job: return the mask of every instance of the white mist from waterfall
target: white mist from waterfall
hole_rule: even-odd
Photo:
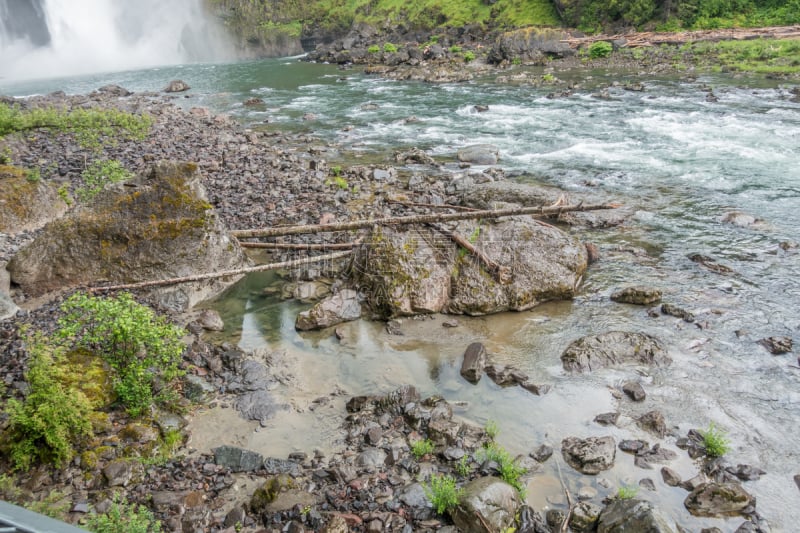
[[[0,38],[0,78],[15,80],[62,77],[101,72],[113,72],[165,65],[172,65],[199,62],[220,62],[234,59],[234,50],[221,27],[204,11],[201,0],[40,0],[51,38],[48,46],[35,47],[28,40]]]

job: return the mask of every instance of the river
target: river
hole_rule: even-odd
[[[798,340],[800,300],[800,104],[780,82],[707,74],[694,78],[638,76],[625,72],[555,73],[561,78],[581,83],[568,98],[547,98],[553,88],[497,84],[491,81],[436,85],[382,80],[350,70],[283,59],[220,65],[194,65],[31,82],[0,82],[0,93],[20,96],[57,90],[80,94],[112,82],[136,91],[158,91],[176,77],[188,82],[193,91],[175,99],[180,106],[204,105],[232,115],[248,126],[306,131],[338,147],[331,164],[389,160],[394,150],[418,146],[435,156],[453,156],[457,148],[487,142],[501,147],[501,167],[518,177],[632,205],[636,214],[622,226],[582,234],[606,251],[602,260],[589,268],[578,297],[571,302],[546,304],[529,312],[460,319],[460,328],[443,329],[441,317],[403,322],[404,336],[388,335],[381,324],[363,321],[347,324],[347,344],[326,333],[297,334],[293,316],[305,306],[261,295],[263,285],[276,282],[268,276],[254,276],[238,284],[216,305],[227,322],[226,337],[247,348],[284,352],[288,379],[277,391],[300,412],[280,416],[266,429],[231,419],[221,407],[201,413],[195,422],[197,444],[221,438],[279,457],[295,450],[335,449],[345,395],[311,411],[312,400],[340,387],[350,395],[386,392],[405,382],[460,403],[459,415],[480,425],[493,419],[501,429],[499,441],[515,453],[528,453],[546,441],[557,448],[563,437],[613,434],[617,438],[652,438],[634,426],[634,416],[658,408],[678,434],[713,423],[727,432],[731,441],[730,462],[759,466],[768,472],[761,480],[744,484],[775,531],[791,531],[800,520],[799,494],[792,477],[800,472],[796,439],[800,432],[800,376],[795,353],[774,357],[756,342],[766,336],[788,336]],[[665,341],[674,363],[659,371],[606,370],[583,376],[565,375],[558,356],[574,338],[613,329],[649,332]],[[714,525],[732,531],[742,521],[692,519],[682,506],[685,491],[662,484],[658,471],[634,469],[632,457],[618,452],[615,468],[605,473],[609,488],[592,478],[567,476],[572,490],[588,484],[604,495],[647,476],[656,481],[656,493],[641,489],[638,495],[658,502],[676,522],[690,528]],[[459,359],[469,341],[484,341],[494,361],[513,364],[554,389],[542,398],[518,389],[500,389],[485,379],[473,387],[458,376]],[[695,313],[697,321],[691,324],[669,316],[651,318],[644,308],[613,303],[608,297],[615,288],[633,283],[662,287],[665,300]],[[529,501],[537,508],[560,503],[561,490],[552,462],[528,484]],[[643,405],[613,398],[609,389],[638,376],[649,394]],[[728,274],[714,273],[687,259],[693,252],[708,256],[733,270]],[[644,92],[611,87],[608,100],[592,96],[612,81],[643,81]],[[596,414],[616,410],[622,414],[617,428],[604,428],[591,421]],[[739,210],[759,220],[746,227],[721,222],[722,217]],[[686,479],[698,468],[682,453],[672,466]],[[646,250],[648,257],[642,260],[612,248]],[[243,106],[252,96],[264,99],[264,108]],[[490,106],[485,113],[474,112],[475,104]],[[316,120],[302,121],[304,113],[314,113]],[[674,437],[666,437],[665,446],[674,448]]]

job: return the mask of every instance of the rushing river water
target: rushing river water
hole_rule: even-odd
[[[730,462],[758,465],[769,474],[745,487],[758,497],[758,508],[777,531],[792,531],[800,520],[795,474],[800,474],[800,377],[795,354],[772,356],[755,341],[770,336],[798,337],[800,324],[800,166],[800,103],[779,83],[703,75],[695,80],[644,77],[645,92],[611,88],[609,100],[591,96],[611,80],[632,81],[632,74],[574,73],[581,86],[569,98],[547,98],[548,89],[481,82],[437,85],[388,81],[326,66],[283,60],[221,65],[186,66],[32,83],[0,84],[0,93],[23,95],[50,91],[87,92],[109,82],[135,90],[158,90],[177,77],[194,87],[188,98],[175,99],[181,106],[206,105],[254,126],[306,131],[339,146],[338,156],[344,164],[362,158],[385,162],[394,149],[417,147],[437,156],[453,156],[458,147],[487,142],[501,147],[500,167],[529,179],[633,206],[636,215],[621,227],[582,234],[610,252],[588,271],[579,296],[572,302],[546,304],[529,312],[460,319],[460,328],[442,328],[442,317],[404,321],[404,336],[388,335],[381,324],[363,321],[346,324],[346,344],[325,333],[298,334],[293,328],[295,314],[305,306],[261,295],[263,286],[275,282],[268,276],[253,276],[240,283],[215,305],[229,324],[225,335],[244,347],[283,352],[287,382],[276,390],[300,412],[281,415],[266,430],[230,417],[226,409],[216,408],[201,414],[194,423],[197,447],[226,440],[277,457],[294,450],[335,449],[345,395],[313,411],[311,401],[340,387],[350,394],[384,393],[406,382],[459,403],[459,415],[475,423],[498,422],[501,443],[516,453],[530,452],[544,441],[557,447],[563,437],[613,434],[617,438],[652,438],[637,428],[632,419],[646,410],[659,409],[680,434],[713,423],[727,431],[732,443]],[[581,377],[564,374],[558,355],[576,337],[614,329],[641,331],[657,335],[668,345],[674,364],[659,371],[605,370]],[[605,494],[645,477],[653,478],[658,491],[639,490],[639,496],[655,500],[678,522],[693,530],[707,524],[733,530],[742,520],[701,520],[690,517],[681,504],[687,492],[662,484],[658,471],[634,469],[632,457],[618,452],[615,469],[604,473],[609,489],[593,478],[567,477],[572,490],[588,484]],[[486,379],[472,387],[458,376],[459,359],[469,341],[484,341],[494,361],[517,365],[536,381],[554,385],[551,393],[538,398],[518,388],[501,390]],[[607,296],[616,288],[634,282],[663,288],[666,300],[698,315],[694,325],[666,316],[651,318],[643,308],[612,303]],[[536,508],[563,503],[552,459],[529,485],[529,499]],[[613,398],[609,389],[638,376],[649,393],[643,405]],[[733,269],[729,274],[714,273],[687,259],[690,253],[704,254]],[[740,210],[761,220],[748,228],[721,222],[722,216]],[[591,421],[598,413],[620,410],[619,427],[607,429]],[[672,465],[686,480],[698,468],[683,453]],[[648,259],[611,251],[612,246],[645,249]],[[263,97],[265,109],[243,107],[245,98]],[[474,104],[489,105],[488,112],[474,113]],[[317,120],[301,121],[303,113],[315,113]],[[708,85],[719,101],[708,101]],[[664,443],[674,449],[673,436]]]

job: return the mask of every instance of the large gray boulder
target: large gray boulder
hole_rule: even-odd
[[[386,317],[441,312],[456,314],[480,315],[512,310],[524,311],[546,301],[573,297],[587,265],[586,249],[578,240],[553,227],[539,225],[528,217],[506,219],[500,222],[478,224],[466,221],[453,226],[452,231],[471,241],[484,256],[502,268],[495,272],[482,261],[453,243],[448,236],[427,227],[414,229],[382,228],[373,231],[367,245],[360,248],[356,260],[358,281],[368,294],[368,300],[375,311]]]
[[[465,147],[457,151],[457,155],[458,161],[478,165],[493,165],[497,163],[499,158],[499,148],[496,146],[488,144],[482,144]]]
[[[597,529],[598,533],[618,533],[637,532],[660,533],[671,533],[675,531],[668,522],[650,502],[634,499],[616,500],[610,503],[600,514]]]
[[[202,273],[242,268],[249,263],[237,241],[229,236],[208,202],[195,165],[191,163],[165,164],[155,166],[145,174],[129,182],[112,186],[103,191],[88,205],[46,225],[30,244],[18,252],[7,267],[13,283],[18,284],[26,294],[35,295],[81,285],[94,285],[100,282],[127,283],[189,276]],[[162,304],[178,310],[184,310],[218,292],[227,285],[221,281],[203,281],[182,284],[153,290],[152,295]]]
[[[24,231],[34,230],[63,215],[68,207],[64,199],[60,197],[57,186],[51,182],[38,179],[31,179],[24,169],[6,165],[0,165],[0,233],[15,235]]]
[[[564,369],[571,372],[586,372],[605,367],[610,367],[628,363],[632,363],[653,366],[665,366],[672,363],[660,341],[654,337],[643,333],[615,331],[583,337],[572,342],[561,355],[562,364]]]
[[[513,487],[496,477],[482,477],[474,480],[464,486],[464,493],[459,504],[451,513],[455,525],[464,533],[485,533],[488,525],[491,531],[504,531],[508,528],[514,526],[516,511],[520,504],[518,493]]]
[[[16,315],[16,314],[19,309],[17,305],[13,301],[8,294],[0,290],[0,321],[10,318]]]
[[[590,437],[586,439],[571,437],[565,438],[562,442],[562,456],[569,465],[580,472],[585,474],[594,475],[609,469],[613,466],[616,452],[616,444],[614,438],[610,436],[604,437]]]
[[[531,60],[532,59],[540,59],[548,55],[563,57],[574,55],[575,51],[571,49],[569,45],[563,42],[568,36],[565,32],[553,29],[531,27],[510,31],[500,34],[489,53],[488,58],[489,63],[499,63],[503,61],[510,61],[516,58]]]
[[[312,307],[311,309],[298,314],[295,325],[296,329],[303,331],[321,329],[348,321],[357,320],[361,315],[361,306],[357,291],[346,289],[326,298]]]

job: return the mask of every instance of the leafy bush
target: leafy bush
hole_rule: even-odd
[[[129,293],[123,293],[115,297],[95,297],[80,293],[76,293],[60,306],[66,315],[59,320],[59,336],[67,341],[74,347],[83,347],[101,356],[115,370],[114,389],[119,399],[131,416],[140,416],[154,403],[163,403],[168,399],[165,392],[156,395],[156,384],[161,380],[168,382],[183,374],[179,367],[184,346],[181,340],[184,330],[167,322],[164,318],[156,315],[153,310],[135,301]]]
[[[13,398],[8,400],[6,410],[9,416],[9,432],[10,456],[15,468],[26,470],[36,461],[53,464],[60,467],[71,460],[74,454],[74,445],[92,434],[89,416],[92,407],[85,395],[77,389],[66,386],[61,379],[63,372],[59,364],[63,358],[60,348],[48,347],[42,337],[32,339],[28,371],[26,376],[30,389],[28,396],[22,401]]]
[[[465,455],[456,463],[455,468],[456,472],[462,477],[466,477],[470,474],[471,470],[470,463],[470,459],[468,455]]]
[[[398,51],[397,46],[391,43],[388,42],[383,44],[383,51],[387,53],[393,53]]]
[[[464,58],[465,62],[469,62],[473,61],[476,57],[474,52],[470,50],[464,53]]]
[[[705,448],[706,454],[712,457],[720,457],[726,454],[730,449],[730,442],[725,432],[717,428],[713,422],[712,422],[706,430],[701,432],[703,439],[703,443]]]
[[[423,488],[437,513],[441,515],[457,506],[463,493],[463,489],[457,488],[455,478],[445,475],[431,477],[429,483],[423,484]]]
[[[415,441],[411,445],[411,451],[414,456],[418,460],[424,456],[433,452],[435,448],[433,442],[428,439],[423,439]]]
[[[500,476],[504,481],[513,487],[524,497],[525,492],[525,488],[522,483],[521,476],[527,473],[527,469],[517,464],[508,451],[492,441],[485,445],[479,452],[479,462],[492,461],[497,463]]]
[[[83,172],[82,177],[84,185],[76,191],[79,200],[84,203],[93,199],[107,184],[120,182],[128,180],[133,176],[131,172],[124,168],[120,162],[116,160],[98,160],[89,165]]]
[[[46,129],[72,133],[80,144],[85,147],[99,148],[104,137],[112,142],[117,134],[123,138],[142,139],[146,136],[152,122],[149,116],[139,116],[114,109],[78,109],[68,110],[52,108],[36,108],[23,110],[18,107],[0,103],[0,137],[13,133],[41,129]]]
[[[94,533],[161,533],[161,524],[145,506],[129,503],[125,500],[115,496],[112,504],[107,513],[90,515],[85,526]]]
[[[499,427],[496,421],[489,419],[484,426],[484,430],[487,435],[491,440],[495,440],[495,439],[499,433]]]
[[[381,50],[379,46],[375,44],[368,47],[367,51],[372,54],[376,54],[380,52],[380,50]]]
[[[606,41],[596,41],[590,45],[588,50],[590,58],[594,59],[601,58],[605,58],[611,55],[613,48],[612,44]]]
[[[449,51],[454,54],[460,53],[462,50],[462,48],[458,45],[452,45],[451,47],[450,45]]]

